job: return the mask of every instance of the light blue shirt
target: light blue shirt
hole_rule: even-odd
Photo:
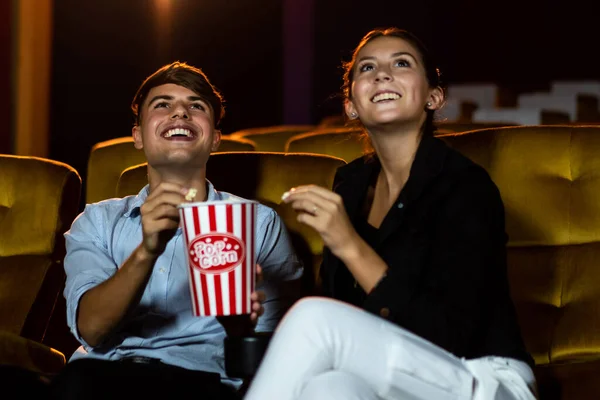
[[[160,359],[165,363],[185,368],[220,373],[224,382],[238,387],[240,380],[227,378],[225,374],[223,340],[225,336],[224,327],[213,317],[193,317],[192,307],[181,227],[168,243],[164,252],[157,260],[138,307],[133,316],[102,347],[92,347],[83,340],[78,331],[76,321],[79,302],[84,293],[112,276],[142,241],[142,232],[140,208],[148,196],[149,186],[145,186],[136,196],[108,200],[87,205],[65,234],[67,254],[63,263],[67,277],[64,293],[67,304],[67,322],[72,332],[82,345],[71,357],[69,361],[85,357],[114,360],[130,356],[142,356]],[[255,255],[263,270],[263,284],[256,287],[265,291],[264,313],[258,320],[256,331],[261,332],[273,331],[290,303],[290,299],[278,291],[278,282],[298,279],[302,275],[303,269],[291,246],[286,228],[275,211],[264,205],[257,206]],[[240,199],[228,193],[216,191],[207,180],[208,201]]]

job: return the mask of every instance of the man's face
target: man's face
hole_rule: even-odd
[[[140,124],[134,127],[132,132],[136,148],[143,149],[149,164],[154,168],[165,166],[171,167],[177,165],[188,167],[204,167],[211,151],[216,150],[220,141],[220,132],[214,128],[214,116],[213,111],[207,102],[190,89],[174,84],[165,84],[151,89],[145,101],[141,106],[141,117]]]

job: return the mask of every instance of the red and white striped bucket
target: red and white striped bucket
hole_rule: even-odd
[[[255,251],[255,237],[256,201],[221,201],[190,203],[183,203],[178,207],[181,219],[181,225],[184,235],[184,243],[187,253],[189,277],[193,311],[195,316],[215,316],[251,314],[251,295],[255,288],[256,260]]]

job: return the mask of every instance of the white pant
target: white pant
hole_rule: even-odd
[[[535,399],[535,381],[532,371],[526,363],[512,359],[497,357],[487,357],[471,360],[461,359],[396,325],[356,307],[335,300],[311,297],[301,300],[293,306],[280,323],[260,367],[249,388],[244,400],[292,400],[345,399],[435,400],[458,399],[487,400],[524,400]]]

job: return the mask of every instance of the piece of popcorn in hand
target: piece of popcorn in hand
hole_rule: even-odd
[[[188,201],[193,201],[197,193],[197,189],[193,188],[190,188],[185,196],[185,200]]]

